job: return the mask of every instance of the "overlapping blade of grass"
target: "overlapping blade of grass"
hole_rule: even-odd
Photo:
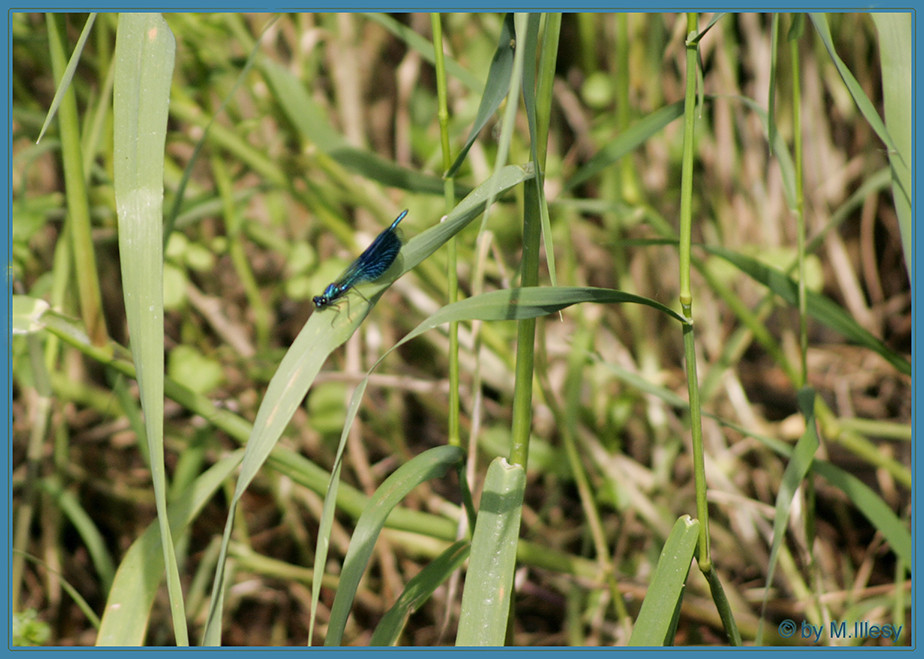
[[[409,27],[400,23],[389,14],[375,13],[368,13],[363,15],[371,21],[377,23],[403,41],[410,48],[419,54],[426,61],[435,65],[435,55],[432,43]],[[482,90],[482,86],[477,77],[451,57],[444,55],[444,65],[447,72],[459,80],[471,91],[476,93]]]
[[[40,142],[56,113],[64,95],[68,91],[86,42],[96,18],[97,13],[91,13],[88,17],[62,76],[58,81],[58,85],[36,142]]]
[[[466,540],[459,540],[452,544],[439,556],[424,567],[418,574],[411,578],[393,606],[388,610],[376,627],[370,642],[370,646],[378,646],[395,645],[410,615],[421,606],[446,579],[459,569],[470,554],[471,544]]]
[[[565,190],[571,190],[597,174],[631,152],[671,122],[683,115],[684,109],[684,101],[679,101],[654,111],[635,123],[626,131],[615,138],[603,147],[579,170],[565,183]]]
[[[810,13],[809,17],[812,22],[847,89],[863,116],[889,150],[896,153],[903,153],[898,151],[894,141],[874,106],[855,77],[837,53],[832,38],[826,15],[821,13]],[[910,189],[905,192],[910,194]]]
[[[126,314],[139,387],[151,462],[152,477],[167,576],[167,585],[177,645],[188,645],[188,639],[182,590],[167,514],[163,435],[164,381],[163,270],[163,197],[164,153],[170,89],[175,53],[175,39],[160,14],[124,14],[120,16],[115,52],[114,111],[114,190],[119,223],[119,246]]]
[[[663,646],[672,644],[678,620],[687,578],[695,555],[699,536],[699,521],[685,515],[676,521],[663,547],[655,570],[651,578],[629,642],[629,646]]]
[[[152,523],[135,541],[125,554],[116,572],[112,588],[109,593],[97,640],[97,646],[139,646],[143,644],[153,601],[163,577],[163,557],[161,536],[158,524]],[[197,517],[205,505],[231,475],[242,459],[244,450],[240,449],[223,458],[199,476],[187,490],[172,501],[169,511],[169,522],[171,533],[179,535],[188,524]]]
[[[405,190],[439,195],[443,193],[443,182],[441,178],[403,167],[372,152],[351,146],[328,120],[324,112],[307,92],[302,82],[289,71],[274,61],[264,58],[258,58],[258,65],[286,116],[304,140],[312,143],[342,166],[380,184]],[[469,192],[470,188],[461,185],[455,190],[459,196]]]
[[[805,430],[795,446],[790,460],[785,469],[776,497],[771,548],[766,575],[763,606],[765,608],[776,567],[779,550],[784,540],[796,491],[802,484],[813,464],[815,454],[820,444],[815,419],[815,392],[807,386],[798,392],[797,397],[800,411],[805,421]],[[757,644],[762,645],[763,614],[758,633]]]
[[[458,467],[466,454],[460,447],[446,445],[433,448],[409,460],[386,479],[371,498],[368,506],[360,518],[353,533],[344,562],[330,617],[325,646],[336,646],[340,644],[357,588],[373,551],[375,542],[391,510],[399,504],[414,487],[428,480],[442,478],[450,468]]]
[[[893,184],[893,198],[898,218],[909,278],[913,282],[912,220],[911,195],[913,188],[911,173],[913,135],[912,98],[914,87],[912,80],[912,13],[873,13],[872,17],[878,32],[882,77],[885,124],[894,141],[897,152],[889,151],[889,158],[892,170]]]
[[[234,517],[240,498],[267,458],[331,352],[344,342],[356,330],[383,292],[399,274],[384,277],[365,288],[367,301],[351,301],[352,311],[336,314],[332,311],[312,315],[285,355],[271,381],[258,411],[234,494],[231,501],[213,588],[213,594],[203,643],[216,646],[220,641],[225,559]],[[411,240],[404,246],[392,271],[406,272],[416,266],[481,213],[488,198],[497,190],[504,192],[533,175],[528,168],[509,166],[487,180],[460,203],[443,222]],[[337,499],[335,494],[328,497],[331,507]],[[336,483],[335,475],[330,482]]]
[[[906,359],[889,348],[884,343],[862,327],[841,307],[826,296],[806,290],[808,314],[850,340],[878,353],[900,372],[907,375],[911,375],[911,365]],[[717,246],[703,246],[705,250],[728,261],[755,280],[767,287],[791,305],[796,305],[798,298],[798,283],[779,271],[743,254]]]
[[[476,116],[468,138],[459,153],[456,159],[445,174],[447,178],[455,175],[481,131],[500,106],[510,90],[510,80],[513,72],[515,35],[513,14],[509,13],[505,15],[496,50],[491,63]]]

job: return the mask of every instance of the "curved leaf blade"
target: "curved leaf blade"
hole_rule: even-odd
[[[679,614],[685,585],[696,550],[699,536],[700,522],[685,515],[676,521],[664,546],[641,608],[629,642],[629,646],[663,646],[671,643]]]
[[[351,539],[332,608],[325,646],[334,646],[340,644],[355,594],[374,547],[375,542],[389,514],[413,488],[425,481],[441,477],[452,467],[461,463],[466,453],[459,447],[446,445],[433,448],[415,457],[400,467],[385,480],[370,500],[368,508],[362,514]]]

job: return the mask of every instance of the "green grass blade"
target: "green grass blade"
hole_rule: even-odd
[[[784,540],[793,500],[798,489],[812,465],[819,446],[819,441],[815,418],[815,391],[807,387],[799,391],[797,395],[800,410],[805,420],[805,430],[793,450],[791,458],[785,470],[777,493],[774,517],[771,551],[768,563],[764,595],[764,608],[770,592],[780,547]],[[763,643],[759,631],[758,636],[758,644]]]
[[[386,613],[377,626],[370,641],[370,646],[390,646],[395,645],[410,615],[420,607],[446,579],[459,569],[470,554],[471,544],[466,540],[459,540],[454,543],[410,580],[395,603]]]
[[[913,188],[911,173],[913,135],[912,98],[914,87],[912,80],[912,55],[914,51],[912,36],[912,13],[873,13],[872,17],[878,31],[882,76],[885,124],[895,143],[896,153],[890,150],[888,154],[892,170],[893,198],[898,218],[909,281],[914,281],[913,273],[912,224],[911,192]]]
[[[373,551],[375,542],[389,514],[406,496],[416,486],[428,480],[442,478],[450,468],[459,465],[466,455],[462,448],[451,446],[438,446],[415,457],[400,467],[386,479],[371,498],[368,507],[360,518],[350,542],[330,616],[325,646],[335,646],[340,644],[357,588]]]
[[[97,641],[97,646],[139,646],[143,644],[153,601],[163,576],[163,556],[160,531],[157,523],[152,523],[142,535],[129,548],[116,572],[112,588],[109,593]],[[170,504],[169,521],[172,533],[179,534],[201,511],[207,502],[231,475],[244,455],[242,448],[222,459],[197,478],[194,484]]]
[[[50,106],[36,142],[40,142],[56,113],[64,95],[69,88],[80,59],[85,44],[96,18],[97,13],[91,13],[88,17],[77,43],[69,60],[63,75],[60,79]]]
[[[670,105],[658,109],[632,125],[627,131],[621,134],[606,145],[583,166],[565,185],[565,190],[571,190],[586,181],[614,163],[650,138],[674,120],[684,114],[684,101],[678,101]]]
[[[506,635],[516,558],[516,554],[526,477],[524,466],[510,464],[500,456],[489,465],[473,535],[471,554],[463,593],[458,633],[456,640],[456,646],[503,646]]]
[[[445,177],[453,177],[463,162],[468,152],[482,130],[507,96],[510,89],[510,84],[514,61],[515,51],[513,45],[515,41],[514,16],[511,12],[505,15],[497,46],[488,73],[481,100],[469,137],[455,160],[446,173]]]
[[[881,497],[858,478],[828,462],[816,460],[813,464],[814,471],[846,494],[849,499],[882,535],[896,555],[909,567],[913,558],[913,547],[911,534],[906,523],[901,520]]]
[[[426,174],[396,164],[379,156],[373,152],[351,146],[327,119],[327,115],[307,92],[302,83],[291,72],[275,62],[265,58],[258,58],[259,67],[286,116],[302,138],[314,144],[342,166],[380,184],[410,191],[443,195],[443,181],[440,177]],[[458,193],[463,194],[469,190],[461,185]]]
[[[662,646],[672,644],[686,582],[698,543],[700,522],[685,515],[676,521],[667,539],[663,548],[643,602],[629,642],[629,646]]]
[[[175,39],[160,14],[121,14],[115,50],[114,114],[114,191],[119,223],[119,246],[126,312],[150,452],[153,484],[167,572],[167,585],[177,645],[188,645],[188,638],[181,584],[167,518],[163,433],[164,383],[163,270],[163,198],[164,152],[170,88],[175,56]]]
[[[67,222],[65,234],[70,242],[74,261],[72,265],[81,314],[89,335],[96,345],[102,345],[107,340],[107,331],[102,310],[102,301],[90,213],[90,198],[83,163],[81,130],[77,109],[76,94],[73,88],[69,88],[60,95],[58,120],[61,143],[61,154],[67,205]],[[64,59],[63,29],[66,25],[66,15],[48,14],[46,20],[48,31],[48,40],[53,72],[63,78],[66,66]]]
[[[337,314],[332,311],[313,313],[283,358],[269,385],[254,422],[227,519],[213,590],[211,606],[203,643],[216,646],[220,640],[220,626],[225,559],[237,503],[273,449],[330,353],[346,341],[359,326],[387,287],[401,274],[415,267],[482,212],[490,190],[506,191],[533,174],[527,169],[510,165],[491,177],[465,198],[447,217],[446,221],[411,239],[402,249],[391,276],[387,273],[378,281],[363,287],[368,300],[352,300],[350,313]],[[336,479],[332,477],[333,495],[329,500],[336,501]],[[316,562],[325,553],[320,545]],[[327,517],[322,513],[322,528]]]
[[[487,321],[518,320],[551,314],[573,305],[583,303],[611,304],[622,303],[634,303],[652,307],[682,323],[687,321],[682,315],[655,300],[617,290],[589,287],[526,287],[522,288],[498,290],[465,299],[442,308],[420,324],[397,345],[402,344],[433,328],[453,320],[483,320]]]
[[[827,19],[826,15],[822,13],[810,13],[809,17],[813,24],[844,83],[864,117],[882,141],[891,152],[897,152],[896,147],[886,127],[872,103],[859,83],[836,52]]]
[[[431,64],[435,65],[434,45],[409,27],[400,23],[389,14],[375,13],[368,13],[363,15],[371,21],[377,23],[403,41],[410,48],[419,54],[423,59]],[[458,79],[471,91],[478,92],[482,90],[482,86],[478,78],[462,66],[454,59],[444,53],[445,70]]]
[[[905,358],[888,348],[884,343],[862,327],[841,307],[827,297],[809,290],[807,294],[807,310],[809,315],[858,344],[878,353],[900,372],[907,375],[911,375],[911,365]],[[730,262],[743,272],[770,289],[794,307],[798,300],[798,287],[796,282],[779,271],[742,254],[717,246],[703,246],[705,250]]]
[[[101,582],[102,588],[107,592],[112,585],[115,571],[112,557],[106,545],[105,539],[91,516],[82,505],[73,492],[65,489],[56,477],[43,478],[39,483],[40,488],[53,498],[60,510],[76,530],[80,536],[90,556]]]

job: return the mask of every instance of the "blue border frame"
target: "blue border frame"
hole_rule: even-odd
[[[10,322],[11,282],[8,274],[1,314],[6,332],[7,349],[0,356],[0,362],[6,375],[6,393],[1,399],[7,413],[7,446],[3,468],[7,481],[3,494],[7,519],[7,547],[12,537],[11,494],[11,412],[12,378],[10,368]],[[873,6],[867,3],[853,2],[830,3],[815,2],[812,10],[835,12],[844,11],[909,11],[913,13],[914,59],[914,117],[919,119],[922,63],[922,50],[917,47],[922,28],[913,4],[884,3]],[[392,3],[368,2],[347,8],[330,6],[307,7],[296,2],[276,2],[257,11],[340,11],[386,10],[403,12],[433,10],[434,2],[406,1],[399,10],[391,9]],[[8,43],[8,67],[4,73],[8,99],[5,109],[5,125],[10,126],[12,99],[10,67],[12,63],[11,12],[80,11],[72,3],[51,1],[39,8],[10,5],[0,18]],[[129,7],[124,4],[100,5],[95,10],[114,11],[124,9],[135,11],[246,11],[254,5],[233,0],[218,7],[200,4],[191,9],[188,4],[170,0],[148,8]],[[693,9],[673,4],[653,6],[585,0],[579,8],[569,8],[567,12],[590,11],[689,11]],[[554,3],[515,1],[498,8],[482,4],[455,3],[439,11],[553,10],[561,8]],[[5,252],[8,265],[11,261],[11,179],[12,135],[8,133],[8,156],[6,162],[7,213],[3,219],[6,237]],[[717,0],[707,11],[808,11],[804,6],[772,7],[764,5],[744,6],[740,3]],[[477,651],[481,656],[524,651],[564,654],[613,650],[609,648],[507,648]],[[912,284],[913,347],[921,334],[916,311],[921,308],[921,268],[915,268]],[[1,573],[6,596],[1,598],[7,626],[6,652],[10,652],[11,626],[9,555],[7,555],[7,569]],[[16,648],[15,652],[26,652],[34,656],[47,656],[67,651],[62,648]],[[917,623],[922,603],[917,583],[912,583],[912,619]],[[179,651],[191,652],[195,649],[161,648],[141,648],[137,651],[166,656]],[[266,648],[214,648],[210,652],[263,653]],[[732,648],[676,648],[672,650],[699,655]],[[311,651],[337,652],[339,656],[350,656],[370,650],[311,648]],[[915,514],[911,527],[916,560],[922,548],[917,539],[919,527]],[[922,143],[920,130],[914,130],[914,162],[920,162]],[[922,235],[914,227],[912,264],[917,253],[922,253]],[[452,648],[402,648],[397,651],[428,652],[454,652]],[[913,474],[921,471],[920,454],[912,442]],[[914,511],[922,510],[921,490],[913,485]],[[912,351],[913,382],[920,371],[921,357]],[[914,191],[922,190],[922,178],[919,168],[913,167]],[[72,650],[122,654],[130,650],[94,648]],[[922,416],[913,411],[913,439],[918,436]],[[667,652],[671,649],[653,650],[618,648],[622,652]],[[914,389],[914,409],[924,398]],[[812,652],[810,648],[786,648],[787,652]],[[273,648],[279,651],[307,651],[307,648]],[[906,650],[914,650],[917,638],[914,634]],[[781,648],[761,648],[766,651],[779,651]],[[379,649],[382,653],[395,650]]]

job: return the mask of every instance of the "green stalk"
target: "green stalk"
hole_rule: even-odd
[[[801,373],[797,388],[805,387],[807,380],[807,347],[808,349],[805,274],[805,230],[803,184],[803,155],[801,113],[801,94],[799,68],[800,64],[798,35],[802,32],[801,26],[803,22],[801,17],[796,17],[789,40],[793,82],[792,100],[794,152],[796,217],[797,227],[798,281],[799,328],[801,361]]]
[[[692,209],[693,163],[693,150],[696,104],[697,53],[698,47],[697,42],[690,41],[696,35],[697,25],[697,15],[689,12],[688,19],[686,54],[686,82],[684,116],[684,132],[683,139],[679,242],[680,276],[680,292],[679,297],[683,312],[687,317],[692,319],[691,311],[692,301],[690,278],[690,269]],[[705,529],[707,525],[703,523],[701,528]]]
[[[510,458],[510,463],[526,467],[528,458],[529,438],[532,416],[531,412],[535,346],[536,318],[518,320],[512,431]],[[538,182],[535,177],[524,182],[524,227],[522,281],[523,286],[538,286],[540,214],[537,202],[538,198]]]
[[[510,463],[526,468],[528,457],[529,439],[532,417],[532,397],[535,351],[536,319],[518,320],[512,429],[511,436]],[[541,178],[541,172],[537,171],[536,176],[524,182],[524,205],[523,258],[521,272],[521,286],[538,286],[539,255],[541,228],[541,211],[539,207]],[[516,15],[517,41],[523,41],[526,34],[527,19],[525,15]],[[514,67],[514,76],[522,75],[518,60]],[[522,56],[522,42],[518,47],[517,60]],[[536,66],[531,61],[528,66]],[[530,89],[525,93],[534,93]]]
[[[801,95],[799,41],[803,33],[804,15],[798,14],[794,16],[789,38],[792,79],[792,103],[795,182],[795,208],[797,232],[798,296],[800,352],[800,370],[797,389],[801,389],[807,385],[807,353],[808,347],[805,257],[806,249],[806,232],[804,212],[803,175],[803,155],[801,113]],[[813,547],[816,535],[815,513],[816,501],[814,471],[810,465],[803,480],[803,495],[805,499],[804,528],[808,547]],[[807,583],[813,584],[814,606],[819,613],[822,609],[819,599],[821,595],[820,575],[814,553],[809,552],[808,575]],[[813,408],[818,409],[817,403]]]
[[[697,43],[692,40],[697,31],[697,15],[689,12],[688,19],[686,54],[686,84],[682,164],[679,246],[680,268],[680,301],[684,315],[692,321],[692,298],[690,280],[692,217],[693,153],[694,127],[696,109]],[[684,324],[683,332],[690,410],[690,418],[693,447],[694,475],[696,485],[697,515],[700,522],[699,565],[704,572],[712,569],[708,525],[708,508],[706,498],[706,488],[699,388],[697,376],[693,323]]]
[[[431,16],[434,52],[434,64],[437,84],[438,104],[438,118],[440,131],[442,154],[442,170],[447,173],[452,164],[449,130],[449,119],[446,74],[440,15],[434,12]],[[460,376],[459,353],[459,321],[451,321],[449,328],[449,399],[448,422],[448,444],[461,447],[460,428],[460,408],[459,385]],[[447,305],[458,301],[457,249],[457,237],[453,237],[448,244],[447,273],[448,282]],[[444,180],[444,197],[447,214],[453,207],[455,202],[453,177],[447,176]]]
[[[104,345],[108,335],[101,309],[101,296],[94,248],[92,240],[88,193],[83,168],[80,132],[74,88],[70,87],[62,96],[58,112],[58,117],[66,192],[67,214],[74,260],[74,272],[80,304],[80,313],[89,336],[95,345]],[[66,66],[66,59],[61,31],[66,17],[62,15],[48,14],[46,19],[53,72],[56,80],[62,79]]]
[[[709,583],[712,596],[723,623],[729,642],[735,645],[741,645],[741,639],[734,616],[711,557],[702,429],[701,402],[697,371],[690,278],[691,258],[693,155],[694,126],[696,109],[696,86],[698,70],[698,51],[697,15],[689,12],[688,17],[686,52],[686,83],[682,164],[680,224],[680,300],[683,313],[691,321],[683,326],[683,338],[687,377],[695,481],[697,516],[700,523],[699,545],[697,555],[697,561],[701,571]]]

